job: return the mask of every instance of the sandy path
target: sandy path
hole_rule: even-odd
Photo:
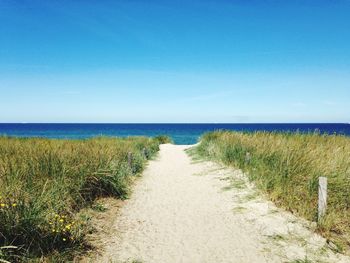
[[[186,146],[162,145],[160,155],[156,161],[151,161],[142,178],[137,182],[131,199],[126,201],[115,220],[110,237],[106,242],[106,247],[98,262],[181,262],[287,262],[297,259],[319,257],[326,262],[350,262],[347,258],[333,254],[325,245],[324,240],[311,232],[292,216],[282,211],[278,211],[272,204],[258,197],[253,189],[246,184],[244,177],[240,172],[221,168],[209,162],[193,163],[185,152]]]

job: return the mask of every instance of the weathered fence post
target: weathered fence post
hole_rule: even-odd
[[[318,197],[318,220],[319,222],[326,213],[327,201],[327,178],[325,177],[319,177]]]
[[[128,152],[128,165],[131,169],[132,161],[132,157],[133,159],[132,154],[131,152],[130,152]]]
[[[148,152],[146,148],[143,148],[143,154],[145,159],[148,159]]]
[[[250,153],[248,152],[246,152],[245,161],[246,163],[250,163],[251,157]]]

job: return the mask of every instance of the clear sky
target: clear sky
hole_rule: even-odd
[[[350,122],[350,1],[273,1],[193,0],[175,1],[130,0],[118,1],[34,1],[0,0],[0,122]]]

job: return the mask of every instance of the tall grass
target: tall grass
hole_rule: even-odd
[[[86,140],[74,140],[23,139],[0,137],[0,247],[16,246],[16,248],[1,249],[0,254],[0,259],[7,259],[13,261],[23,261],[27,258],[39,257],[58,251],[62,253],[84,245],[84,236],[87,230],[87,219],[79,215],[79,211],[93,202],[96,198],[104,196],[113,196],[119,198],[126,198],[129,191],[129,187],[132,176],[142,171],[147,158],[151,158],[159,149],[159,144],[165,139],[151,139],[142,137],[121,139],[113,138],[98,138]],[[129,152],[132,152],[132,159],[128,158]]]
[[[288,133],[270,133],[266,132],[246,133],[219,131],[206,134],[202,137],[201,142],[196,151],[201,155],[240,168],[246,172],[251,180],[271,198],[276,204],[310,220],[317,221],[317,213],[318,179],[322,175],[328,177],[328,201],[327,214],[318,226],[318,231],[323,235],[337,244],[339,248],[348,249],[350,245],[350,138],[343,136],[331,135]]]

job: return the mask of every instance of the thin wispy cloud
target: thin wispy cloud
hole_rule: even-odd
[[[327,106],[333,106],[337,105],[337,103],[333,101],[324,101],[321,103]]]
[[[31,69],[40,70],[49,69],[49,65],[31,64],[18,64],[8,63],[1,61],[0,62],[0,68],[4,68],[12,70],[16,70]]]
[[[222,92],[219,92],[207,94],[193,96],[185,97],[179,100],[176,101],[178,102],[190,102],[205,101],[209,101],[225,97],[230,96],[235,93],[233,92],[235,91],[226,91]]]

